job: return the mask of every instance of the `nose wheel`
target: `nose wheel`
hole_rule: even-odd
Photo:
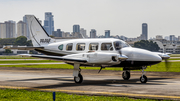
[[[77,77],[74,77],[75,84],[76,83],[82,83],[83,80],[83,76],[79,73]]]
[[[129,80],[130,76],[130,72],[128,71],[124,71],[122,74],[122,78],[125,80]]]
[[[144,75],[140,77],[140,82],[142,83],[146,83],[147,81],[147,77]]]
[[[146,83],[148,80],[146,76],[145,75],[146,72],[143,70],[147,68],[146,67],[142,67],[142,76],[140,78],[140,82],[142,83]]]

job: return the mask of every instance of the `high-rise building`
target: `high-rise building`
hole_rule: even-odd
[[[27,35],[26,36],[29,41],[30,37],[30,34],[28,26],[27,17],[25,16],[27,16],[26,14],[23,18],[23,22],[25,22],[26,26],[26,33]]]
[[[17,37],[22,36],[28,37],[27,36],[27,24],[24,22],[23,21],[19,21],[17,24]]]
[[[90,38],[96,38],[96,30],[95,29],[91,29],[90,34]]]
[[[43,26],[46,31],[49,35],[52,35],[52,33],[54,30],[54,21],[53,16],[51,12],[46,12],[45,15],[44,26]]]
[[[175,35],[171,35],[169,36],[170,40],[171,41],[176,41],[176,39]]]
[[[141,34],[142,38],[140,39],[144,40],[148,40],[148,27],[147,23],[143,23],[142,26],[142,36]]]
[[[110,30],[105,30],[105,38],[110,38]]]
[[[81,27],[80,32],[85,38],[87,38],[86,31],[84,28],[82,28]]]
[[[6,24],[4,23],[0,23],[0,38],[6,38]]]
[[[80,26],[78,25],[73,25],[73,33],[80,33]]]
[[[178,41],[180,41],[180,36],[178,36]]]
[[[161,35],[156,35],[156,40],[162,40],[163,38],[163,36]]]
[[[16,22],[14,21],[5,21],[6,29],[6,38],[16,38]]]
[[[52,35],[55,37],[62,37],[62,34],[61,29],[57,29],[57,31],[53,31]]]

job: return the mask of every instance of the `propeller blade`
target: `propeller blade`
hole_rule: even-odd
[[[171,62],[168,61],[168,59],[165,59],[165,63],[166,71],[168,71],[169,70],[171,66]]]

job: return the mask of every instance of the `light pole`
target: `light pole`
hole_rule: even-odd
[[[174,50],[173,54],[174,53],[176,52],[175,49],[176,44],[174,42],[173,44]]]
[[[164,49],[164,53],[166,53],[165,47],[166,45],[167,44],[163,43]]]

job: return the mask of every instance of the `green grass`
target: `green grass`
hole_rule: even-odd
[[[180,62],[171,62],[168,64],[169,68],[167,69],[165,65],[165,62],[164,62],[157,64],[150,67],[149,65],[147,69],[146,70],[146,71],[159,72],[180,72]],[[0,65],[0,67],[17,67],[32,68],[47,68],[62,69],[73,69],[73,66],[72,65],[64,64],[40,64],[38,65]],[[122,68],[111,67],[107,67],[104,69],[102,70],[111,70],[122,71]],[[87,69],[94,70],[98,70],[101,68],[99,67],[81,67],[81,69]]]
[[[169,56],[174,57],[180,57],[180,54],[172,54]]]
[[[0,64],[10,64],[23,63],[47,63],[58,62],[60,61],[48,60],[40,60],[36,59],[38,60],[25,60],[11,61],[0,61]]]
[[[180,60],[180,58],[169,58],[171,59],[167,59],[170,60]]]
[[[10,55],[0,55],[0,59],[38,59],[33,57],[28,57],[16,56],[12,55],[14,56]]]
[[[53,101],[52,94],[52,92],[33,91],[23,90],[6,89],[0,89],[0,100],[3,101]],[[58,92],[56,92],[56,101],[157,101],[159,100],[142,99],[135,99],[124,97],[118,97],[112,96],[114,97],[104,96],[93,96],[83,95],[69,94]]]

